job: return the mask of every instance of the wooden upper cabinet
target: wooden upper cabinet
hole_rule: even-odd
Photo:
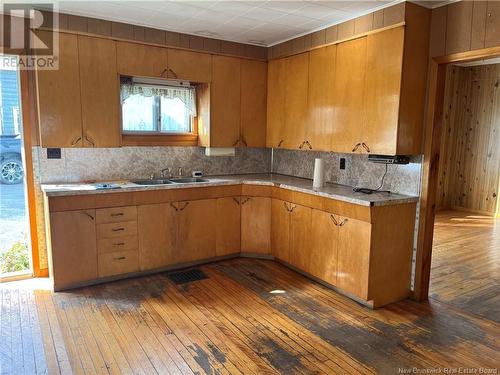
[[[277,258],[286,262],[289,262],[290,256],[290,203],[276,199],[272,199],[272,204],[271,209],[272,213],[271,230],[271,247],[272,255]]]
[[[337,46],[337,52],[335,82],[336,104],[334,115],[332,139],[332,150],[339,152],[350,153],[356,148],[361,147],[362,137],[361,133],[364,116],[364,110],[366,62],[366,57],[367,41],[366,37],[363,37],[342,43]]]
[[[316,209],[312,209],[311,216],[311,224],[310,247],[309,245],[310,253],[309,266],[307,271],[312,275],[321,279],[333,285],[337,285],[338,228],[336,216],[328,212],[321,211]]]
[[[138,234],[139,244],[139,262],[141,270],[149,270],[164,267],[174,263],[176,259],[177,247],[177,233],[178,227],[176,209],[167,203],[161,204],[140,205],[137,209]]]
[[[446,40],[446,54],[449,54],[466,51],[470,50],[471,42],[472,14],[473,15],[473,1],[465,1],[461,2],[457,2],[447,5]]]
[[[284,140],[282,148],[295,149],[307,147],[303,143],[306,139],[307,102],[308,88],[308,78],[309,52],[289,57],[285,59],[285,107],[284,111],[285,115],[284,128]]]
[[[136,43],[120,42],[116,42],[117,54],[117,66],[118,72],[122,75],[137,76],[154,77],[167,78],[168,65],[167,64],[167,49],[165,48],[150,46]]]
[[[267,63],[253,60],[241,59],[241,139],[240,146],[251,147],[266,147],[266,129],[267,85]]]
[[[241,197],[226,197],[216,199],[216,208],[217,212],[216,217],[216,256],[222,256],[241,252],[240,251],[241,235],[241,229],[240,225],[241,219],[240,205]]]
[[[290,224],[290,246],[289,263],[298,268],[308,272],[310,256],[311,236],[311,208],[291,203]]]
[[[370,259],[371,224],[367,222],[337,216],[339,225],[338,248],[338,261],[337,286],[353,295],[365,300],[368,299],[368,283]]]
[[[268,62],[268,73],[267,112],[267,120],[266,143],[267,147],[272,148],[276,148],[281,147],[285,136],[285,59],[276,59]]]
[[[204,146],[217,147],[234,147],[238,145],[240,140],[240,114],[241,110],[240,83],[241,72],[240,59],[231,57],[219,56],[213,56],[212,75],[212,80],[210,96],[210,144]]]
[[[54,290],[60,290],[66,287],[73,286],[79,283],[97,278],[98,274],[95,215],[95,210],[80,210],[74,211],[54,212],[50,213],[50,231],[51,241],[50,272],[54,280]]]
[[[37,70],[38,103],[40,134],[41,147],[83,147],[79,72],[78,49],[78,40],[76,35],[64,34],[60,33],[59,38],[59,68],[55,70]],[[39,32],[42,37],[50,32]]]
[[[82,136],[84,145],[88,147],[116,147],[120,146],[121,135],[119,119],[120,102],[119,95],[119,80],[116,65],[116,43],[111,40],[82,36],[78,36],[78,49],[80,78],[82,123],[83,131]]]
[[[210,82],[212,77],[212,55],[204,53],[173,49],[168,49],[168,59],[167,57],[168,65],[168,71],[167,76],[170,78],[195,82],[206,83]]]
[[[404,34],[404,27],[399,27],[382,32],[372,34],[367,36],[366,64],[365,95],[363,102],[365,106],[361,141],[365,143],[362,147],[369,153],[388,155],[394,155],[397,151],[398,128],[401,84],[403,60]]]
[[[317,49],[310,51],[309,66],[308,105],[308,125],[306,131],[306,137],[313,150],[330,151],[332,148],[331,142],[332,138],[335,104],[335,84],[336,52],[337,46],[333,45],[326,47]]]
[[[241,251],[245,253],[258,253],[269,254],[271,250],[271,198],[265,197],[247,197],[243,196],[241,199]]]
[[[178,208],[178,250],[175,258],[177,262],[187,262],[210,258],[215,256],[216,252],[216,199],[203,199],[205,200],[185,201],[175,203]]]
[[[500,45],[500,2],[496,1],[488,1],[487,4],[486,22],[485,39],[485,47],[492,47]]]

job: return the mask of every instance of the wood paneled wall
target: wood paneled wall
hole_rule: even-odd
[[[437,208],[458,208],[490,214],[498,214],[500,210],[498,199],[500,179],[500,64],[495,64],[471,67],[449,66],[447,71],[446,92],[444,108],[444,124],[440,155],[439,181],[437,203]]]
[[[430,53],[431,57],[442,56],[456,53],[497,46],[500,46],[500,1],[496,0],[488,1],[481,1],[460,1],[452,3],[448,5],[433,9],[432,14],[430,49]]]

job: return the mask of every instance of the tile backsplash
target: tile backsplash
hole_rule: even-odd
[[[273,172],[276,173],[312,179],[313,175],[315,158],[323,158],[325,163],[325,181],[356,187],[378,188],[385,170],[385,165],[369,162],[367,155],[357,154],[341,154],[328,152],[273,149]],[[388,171],[381,190],[389,190],[396,193],[411,195],[419,195],[422,160],[422,156],[412,156],[408,165],[388,165]],[[346,170],[339,169],[340,158],[345,158]]]

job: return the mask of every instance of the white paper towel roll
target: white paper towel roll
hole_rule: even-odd
[[[315,160],[314,173],[313,184],[313,188],[320,188],[324,186],[324,160],[320,158],[316,158]]]

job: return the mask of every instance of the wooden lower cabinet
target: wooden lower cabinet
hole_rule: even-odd
[[[176,206],[166,203],[154,204],[138,206],[137,212],[139,232],[138,236],[139,240],[139,262],[141,270],[147,270],[164,267],[174,263],[176,259],[177,235],[177,215]]]
[[[240,251],[241,243],[241,212],[240,207],[241,197],[225,197],[216,199],[216,256],[222,256],[241,252]]]
[[[255,253],[270,254],[271,246],[271,198],[265,197],[247,197],[243,196],[241,199],[241,251],[245,253]]]
[[[271,239],[272,255],[278,259],[289,263],[290,249],[290,211],[289,203],[278,199],[273,199],[272,202]]]
[[[110,253],[98,254],[98,277],[106,277],[136,272],[139,270],[139,255],[137,249],[133,250],[125,251],[119,251]]]
[[[289,263],[298,268],[307,271],[308,269],[310,256],[311,236],[311,208],[291,203],[290,214],[290,243],[289,247],[290,251],[289,258]]]
[[[336,217],[331,213],[315,209],[312,209],[311,216],[310,254],[308,269],[305,270],[312,275],[321,279],[333,285],[337,285],[337,278],[338,236],[338,225],[336,225]]]
[[[86,280],[96,279],[98,275],[95,216],[95,210],[86,210],[55,212],[50,213],[50,247],[49,260],[50,274],[53,279],[55,290],[60,290]]]
[[[177,202],[179,213],[177,217],[178,223],[178,242],[177,253],[175,257],[177,263],[189,262],[214,257],[216,254],[216,199],[202,199],[204,200],[187,201]]]
[[[338,217],[338,237],[337,246],[338,256],[337,279],[336,285],[341,289],[364,300],[368,300],[368,280],[370,264],[370,245],[372,224],[350,218]]]

